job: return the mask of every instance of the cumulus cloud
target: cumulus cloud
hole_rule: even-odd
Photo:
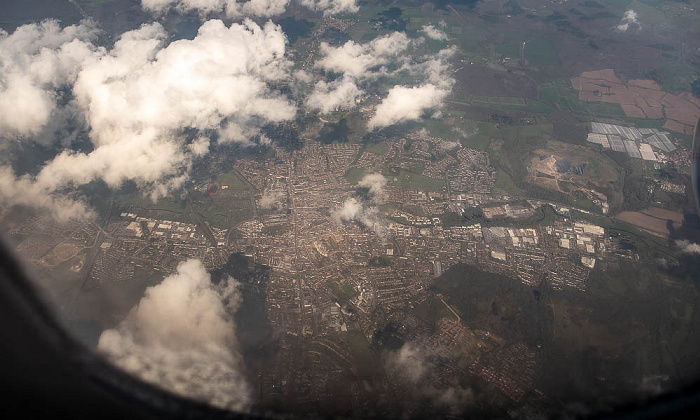
[[[415,65],[413,71],[422,71],[425,75],[427,82],[440,86],[441,88],[448,89],[454,84],[454,80],[450,73],[450,61],[458,50],[456,46],[452,46],[441,50],[435,55],[425,62]]]
[[[403,32],[394,32],[377,38],[365,44],[360,44],[350,41],[339,47],[333,47],[323,41],[320,46],[321,59],[315,63],[315,67],[328,71],[334,72],[357,78],[367,78],[373,76],[375,68],[388,64],[391,59],[401,55],[409,46],[411,41]]]
[[[284,13],[289,2],[289,0],[250,0],[245,2],[232,0],[227,0],[227,13],[230,17],[247,16],[272,17]]]
[[[675,243],[682,253],[686,254],[695,255],[700,255],[700,244],[694,243],[687,240],[677,240]]]
[[[450,60],[456,51],[455,47],[444,49],[437,54],[423,57],[415,57],[410,60],[406,51],[413,45],[420,43],[423,39],[411,40],[403,32],[393,32],[363,44],[350,41],[336,48],[323,42],[319,49],[320,58],[313,67],[326,73],[335,74],[342,74],[342,78],[329,82],[321,81],[316,84],[312,92],[306,99],[306,107],[325,113],[338,109],[349,109],[354,107],[356,98],[365,92],[359,87],[364,83],[371,83],[382,77],[393,78],[397,73],[407,74],[420,81],[418,86],[395,86],[378,109],[377,115],[370,121],[369,129],[381,127],[410,119],[419,119],[424,111],[439,108],[442,104],[444,97],[448,95],[454,80],[448,73]],[[417,101],[412,100],[411,95],[417,95]]]
[[[210,139],[202,136],[196,139],[190,144],[188,146],[193,155],[198,156],[203,156],[209,153]]]
[[[29,176],[16,177],[14,173],[10,167],[0,166],[0,205],[5,206],[22,205],[44,210],[51,212],[57,221],[62,222],[77,219],[81,219],[86,220],[94,217],[94,212],[90,209],[82,202],[67,195],[64,195],[59,192],[48,192],[35,183]]]
[[[74,37],[92,37],[91,28],[73,27],[58,31],[54,23],[22,27],[6,38],[0,56],[18,57],[7,74],[57,74],[55,82],[38,76],[11,89],[9,96],[15,108],[25,110],[38,109],[30,122],[6,122],[0,125],[0,137],[16,132],[30,133],[46,121],[56,105],[55,90],[72,83],[73,105],[84,113],[94,150],[88,153],[62,151],[45,165],[34,179],[22,178],[23,182],[32,183],[32,191],[43,192],[50,196],[60,189],[82,185],[101,178],[112,188],[118,188],[126,180],[134,181],[156,198],[182,186],[193,158],[208,153],[209,141],[198,137],[191,143],[181,134],[184,128],[219,131],[219,142],[234,141],[252,145],[252,139],[261,139],[260,126],[290,120],[295,116],[296,108],[284,97],[274,91],[272,84],[288,77],[291,64],[285,57],[286,38],[280,27],[269,22],[262,27],[250,20],[227,27],[217,19],[203,24],[194,40],[180,40],[167,44],[167,33],[157,22],[123,34],[110,51],[96,48]],[[18,97],[16,92],[23,89],[31,93]],[[16,200],[25,204],[36,200]],[[13,42],[18,39],[24,41],[17,46]],[[23,59],[19,51],[28,51]],[[30,51],[41,51],[38,56]]]
[[[220,20],[212,20],[203,24],[194,40],[180,40],[163,47],[163,43],[167,35],[161,25],[153,24],[124,34],[112,51],[95,64],[85,68],[80,74],[74,88],[76,96],[88,113],[90,126],[99,144],[109,143],[147,127],[160,131],[176,130],[185,126],[202,130],[216,128],[226,121],[248,126],[254,120],[277,122],[293,118],[296,110],[287,100],[273,92],[267,84],[287,77],[290,63],[284,58],[286,38],[280,27],[269,22],[262,27],[250,20],[227,27]]]
[[[433,40],[445,41],[449,38],[446,33],[442,29],[438,28],[433,25],[426,25],[421,28],[420,32],[422,32],[427,37]]]
[[[57,90],[70,85],[74,82],[82,65],[87,62],[95,59],[104,53],[104,49],[93,46],[91,42],[98,35],[94,24],[88,21],[61,29],[56,21],[48,20],[41,23],[21,26],[10,35],[0,29],[0,136],[11,134],[23,136],[35,134],[48,122],[56,111]]]
[[[384,189],[387,182],[385,177],[378,173],[372,173],[364,176],[357,186],[368,190],[369,196],[364,199],[360,199],[352,197],[344,201],[341,207],[332,212],[332,217],[338,222],[355,222],[364,227],[372,230],[381,237],[385,236],[386,232],[386,221],[376,206],[384,202]]]
[[[620,22],[615,28],[620,32],[625,32],[631,27],[636,27],[639,31],[642,27],[640,23],[639,23],[637,14],[634,10],[630,9],[625,12]]]
[[[300,69],[293,72],[293,77],[296,82],[303,84],[308,84],[312,82],[313,81],[313,77],[309,72]]]
[[[166,278],[159,285],[148,288],[140,302],[116,328],[104,331],[99,339],[98,348],[116,365],[146,381],[183,396],[207,402],[217,407],[239,411],[247,410],[250,406],[251,390],[242,372],[242,358],[239,352],[235,334],[236,326],[233,315],[237,309],[240,299],[237,281],[230,279],[218,285],[213,284],[201,261],[192,259],[181,263],[174,274]]]
[[[363,188],[367,188],[372,198],[377,204],[381,204],[384,200],[385,191],[384,190],[386,186],[387,182],[386,178],[379,173],[372,173],[366,175],[359,181],[357,185]]]
[[[435,381],[435,354],[429,350],[412,343],[405,343],[399,350],[389,353],[385,360],[385,366],[389,375],[401,378],[409,383],[408,391],[414,395],[417,404],[421,399],[428,399],[436,410],[448,410],[454,414],[461,412],[473,399],[473,392],[468,388],[464,388],[455,381],[451,383],[446,383],[439,381]],[[411,406],[410,401],[406,406]]]
[[[423,352],[416,346],[410,343],[406,343],[398,350],[390,355],[387,360],[387,366],[389,370],[397,373],[412,382],[416,383],[424,378],[428,372],[428,367]]]
[[[364,227],[372,230],[379,235],[383,236],[385,232],[385,223],[380,213],[376,207],[363,202],[355,198],[349,198],[343,202],[343,205],[332,213],[332,217],[338,222],[356,222]]]
[[[181,12],[197,11],[203,16],[214,14],[224,14],[230,18],[245,16],[270,17],[284,13],[290,0],[251,0],[247,1],[227,0],[142,0],[142,7],[147,10],[159,14],[166,12],[171,9],[175,9]]]
[[[308,108],[313,110],[317,110],[324,114],[340,109],[349,109],[355,106],[355,102],[358,97],[362,95],[363,91],[359,89],[351,77],[346,76],[340,79],[331,82],[327,82],[322,80],[316,83],[312,92],[306,99],[305,103]]]
[[[661,267],[665,269],[668,269],[677,267],[681,264],[676,259],[672,258],[662,258],[664,257],[656,259],[657,264]]]
[[[245,16],[262,17],[270,17],[279,15],[285,12],[290,0],[142,0],[142,8],[157,14],[161,14],[173,9],[183,12],[197,11],[203,16],[215,14],[224,14],[231,19]],[[303,6],[316,11],[322,11],[325,16],[341,13],[356,13],[359,9],[355,0],[299,0]]]
[[[356,3],[356,0],[300,0],[301,4],[310,9],[318,11],[323,11],[324,16],[332,15],[340,13],[355,13],[360,9]]]
[[[278,190],[274,190],[270,189],[265,191],[262,196],[258,203],[260,208],[267,210],[273,209],[278,210],[282,208],[282,200],[284,199],[285,195],[284,191]]]
[[[379,76],[387,74],[386,66],[391,63],[406,60],[401,54],[411,45],[411,41],[404,33],[395,32],[378,38],[362,45],[351,40],[338,47],[334,47],[325,42],[320,45],[319,51],[321,58],[314,64],[315,68],[327,73],[342,74],[342,78],[329,81],[322,80],[316,83],[312,91],[306,99],[305,104],[309,109],[319,111],[323,114],[331,112],[337,109],[353,109],[356,105],[356,99],[365,93],[358,85],[365,81],[373,81]],[[310,83],[311,76],[307,73],[299,74],[298,80],[303,83]]]
[[[388,95],[377,107],[374,116],[368,121],[368,129],[374,129],[384,127],[401,122],[420,119],[423,114],[432,110],[438,110],[443,104],[444,99],[450,94],[454,79],[449,73],[449,61],[457,50],[453,47],[440,51],[435,57],[423,63],[409,66],[408,70],[415,73],[422,72],[426,80],[423,84],[410,87],[398,85],[391,88]]]
[[[450,92],[432,84],[426,84],[424,85],[411,87],[399,86],[395,86],[390,90],[388,95],[377,107],[375,114],[368,122],[368,128],[372,129],[384,127],[401,122],[411,120],[418,120],[427,111],[441,106],[444,99]]]
[[[159,13],[163,13],[171,8],[175,8],[183,12],[194,10],[198,11],[203,14],[216,13],[220,13],[224,11],[225,5],[225,1],[221,0],[142,0],[141,3],[143,8],[152,12]]]

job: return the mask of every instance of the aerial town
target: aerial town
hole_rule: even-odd
[[[35,282],[43,317],[76,349],[172,396],[186,397],[196,410],[229,410],[266,418],[570,418],[614,412],[616,407],[667,396],[700,378],[700,210],[694,189],[700,94],[700,0],[504,0],[500,1],[216,0],[34,0],[3,5],[0,37],[0,234],[26,270],[27,283],[10,284],[29,292]],[[91,378],[99,374],[72,355]]]
[[[494,386],[505,398],[516,402],[533,389],[538,353],[531,343],[508,343],[494,331],[473,330],[459,322],[460,314],[442,296],[430,290],[431,281],[459,262],[517,279],[529,287],[568,288],[585,292],[590,271],[601,261],[633,260],[638,257],[602,228],[588,220],[589,211],[547,201],[519,198],[492,192],[495,175],[487,154],[417,132],[405,138],[394,138],[372,149],[355,144],[323,144],[308,139],[302,149],[290,152],[274,147],[274,158],[236,160],[231,171],[247,183],[254,208],[250,218],[229,229],[218,228],[200,216],[192,216],[195,223],[141,216],[125,205],[103,229],[94,224],[58,226],[40,217],[9,232],[13,235],[23,235],[30,225],[54,241],[28,239],[20,243],[18,251],[29,260],[50,268],[70,260],[73,272],[86,276],[83,284],[98,288],[107,283],[126,281],[140,268],[165,274],[173,272],[178,262],[188,258],[200,258],[210,271],[222,267],[232,254],[243,254],[254,264],[270,268],[264,306],[271,326],[281,341],[274,361],[257,382],[261,400],[272,405],[293,401],[302,404],[315,404],[324,398],[330,371],[354,367],[353,340],[373,341],[376,331],[396,319],[419,330],[423,322],[412,313],[433,302],[442,306],[434,334],[421,333],[413,343],[431,352],[442,352],[449,366],[468,366],[467,371]],[[217,182],[216,189],[205,183],[194,188],[221,197],[241,197],[241,187]],[[477,222],[451,221],[439,216],[448,212],[462,214],[478,206],[484,216]],[[400,395],[406,384],[399,378],[376,392]],[[436,386],[454,375],[448,368],[434,379]],[[423,176],[403,170],[418,165],[424,166]],[[593,129],[611,131],[604,124]]]

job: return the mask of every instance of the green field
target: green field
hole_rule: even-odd
[[[214,226],[223,229],[232,227],[243,221],[250,219],[253,215],[253,205],[248,194],[239,192],[235,194],[224,191],[215,196],[202,195],[192,199],[192,209]]]
[[[352,167],[345,173],[345,177],[350,184],[354,185],[361,181],[369,172],[366,168],[362,168]]]
[[[349,348],[353,356],[354,365],[357,369],[358,376],[363,379],[370,379],[375,375],[378,369],[378,364],[376,359],[370,348],[366,338],[360,331],[349,331],[347,339],[348,340]]]
[[[506,194],[513,195],[519,195],[523,194],[523,190],[517,187],[510,176],[504,170],[499,170],[497,176],[496,180],[494,184],[494,189],[501,191]]]
[[[424,126],[432,136],[438,137],[444,140],[449,141],[459,141],[461,135],[457,132],[452,127],[448,125],[442,120],[433,119],[429,119],[425,121]]]
[[[228,173],[220,174],[217,178],[218,182],[223,186],[228,186],[229,189],[238,190],[255,189],[237,170],[233,169]]]
[[[192,222],[190,218],[184,201],[176,200],[171,197],[162,197],[155,202],[149,197],[136,193],[120,194],[115,196],[115,201],[125,211],[133,212],[142,217],[183,222],[188,223]]]
[[[474,149],[484,151],[488,148],[488,145],[490,138],[489,136],[483,133],[476,133],[463,139],[461,143],[465,147]]]
[[[626,115],[619,104],[612,103],[594,102],[582,102],[588,113],[597,116],[609,116],[622,118]]]
[[[521,33],[515,32],[505,32],[503,35],[503,42],[495,46],[495,51],[500,54],[516,59],[520,57],[520,49],[523,41],[527,40],[527,36]]]
[[[524,99],[522,98],[498,97],[475,96],[471,96],[471,101],[473,102],[490,104],[497,105],[525,105],[526,103]]]
[[[675,65],[673,66],[666,66],[660,69],[661,76],[659,81],[661,86],[664,91],[672,93],[676,93],[684,91],[690,91],[691,87],[691,84],[695,79],[700,78],[700,71],[688,65]]]
[[[578,99],[578,91],[570,86],[568,81],[561,80],[550,83],[543,84],[538,87],[538,100],[546,106],[552,107],[564,111],[570,111],[587,119],[597,116],[613,117],[642,128],[662,128],[664,120],[637,119],[627,117],[619,104],[600,102],[594,102],[582,101]]]
[[[378,155],[382,155],[387,151],[388,147],[387,143],[383,142],[378,142],[380,143],[370,143],[366,144],[364,150],[370,153],[376,154]]]
[[[557,108],[561,110],[585,113],[587,108],[578,100],[578,91],[568,86],[557,86],[553,84],[546,84],[538,87],[538,99],[542,102]]]
[[[433,325],[442,318],[448,318],[457,319],[450,309],[436,296],[431,294],[425,301],[414,306],[411,311],[411,314],[419,320],[426,323],[426,324]]]
[[[665,123],[665,119],[647,119],[629,118],[629,117],[624,119],[628,124],[638,128],[653,128],[662,129]]]
[[[444,180],[427,177],[407,170],[401,169],[398,174],[386,173],[384,175],[399,188],[416,189],[426,191],[442,191],[444,184]]]
[[[557,53],[551,43],[541,38],[534,38],[526,42],[524,55],[527,61],[531,64],[542,67],[550,66],[551,67],[560,65]]]
[[[547,114],[555,111],[555,108],[540,100],[536,99],[528,99],[513,97],[493,97],[462,95],[456,94],[453,98],[458,102],[464,102],[474,106],[499,110],[511,110],[520,111],[538,114]]]
[[[327,282],[328,287],[330,288],[332,292],[341,304],[344,304],[357,295],[357,293],[354,288],[345,282],[340,283],[338,280],[329,279]]]
[[[530,65],[541,67],[555,67],[560,65],[559,59],[555,49],[550,42],[541,38],[532,38],[521,33],[515,32],[507,32],[503,34],[503,42],[495,46],[495,51],[500,54],[516,59],[520,58],[521,52],[524,47],[524,57]]]
[[[498,127],[495,124],[486,122],[478,122],[477,125],[479,132],[489,136],[491,138],[498,138],[509,141],[514,140],[519,137],[540,136],[544,134],[549,135],[553,135],[553,130],[552,125],[548,123],[542,124],[518,126],[509,125]]]
[[[455,37],[459,37],[459,44],[463,51],[476,52],[483,48],[482,44],[485,40],[489,30],[481,26],[467,24],[459,23],[461,24],[453,26],[451,32]]]

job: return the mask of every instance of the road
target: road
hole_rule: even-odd
[[[91,17],[91,16],[87,14],[80,4],[75,0],[69,0],[69,2],[73,4],[77,9],[84,19],[87,19]]]
[[[292,222],[294,238],[294,264],[295,272],[298,268],[297,264],[298,248],[298,236],[297,213],[294,197],[294,172],[295,152],[292,150],[290,157],[288,175],[288,184],[289,206],[290,214],[292,218]],[[303,320],[304,304],[303,281],[300,277],[297,277],[297,282],[300,302],[299,306],[300,310],[299,316],[300,318],[300,324],[299,337],[303,337],[304,324]]]
[[[444,301],[442,297],[438,295],[439,296],[437,296],[446,307],[456,316],[458,321],[461,322],[461,318],[459,314],[448,304]]]
[[[69,305],[67,313],[71,313],[79,296],[86,286],[97,256],[100,250],[102,242],[103,242],[106,236],[103,230],[99,229],[95,240],[87,255],[85,263],[81,270],[82,280],[80,285],[77,289]]]
[[[192,218],[195,222],[196,226],[209,242],[211,247],[215,248],[215,253],[218,260],[216,263],[222,265],[227,262],[227,257],[226,252],[219,252],[221,251],[218,247],[218,242],[215,237],[209,226],[201,215],[194,210],[189,199],[187,201],[187,208]]]

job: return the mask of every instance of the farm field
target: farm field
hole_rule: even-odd
[[[579,100],[597,103],[599,107],[609,104],[619,106],[627,117],[646,119],[664,119],[665,123],[663,127],[674,132],[685,134],[691,134],[700,112],[700,99],[693,96],[687,92],[676,94],[664,92],[661,85],[652,80],[635,79],[624,82],[619,78],[611,68],[602,70],[582,72],[580,76],[571,79],[571,84],[579,91]]]

